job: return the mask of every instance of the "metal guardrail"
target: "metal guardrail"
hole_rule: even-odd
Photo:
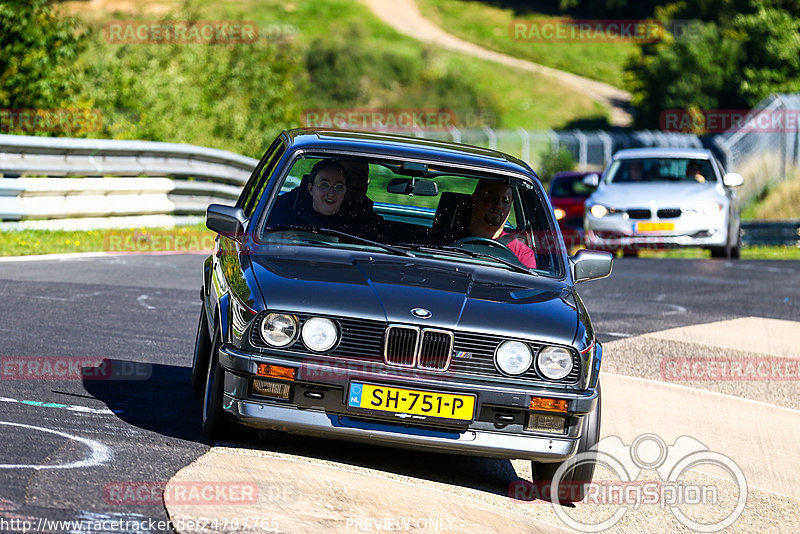
[[[225,151],[181,144],[140,141],[127,141],[0,135],[0,220],[25,221],[33,219],[68,220],[93,217],[117,217],[151,215],[201,215],[210,202],[228,203],[236,199],[258,160]]]
[[[779,246],[800,247],[800,220],[790,220],[788,221],[747,221],[741,223],[742,231],[742,241],[745,246]]]

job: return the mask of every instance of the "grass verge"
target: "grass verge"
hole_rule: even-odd
[[[207,229],[203,224],[170,228],[140,228],[91,230],[87,231],[45,230],[0,231],[0,256],[20,256],[65,253],[94,252],[128,253],[165,252],[199,252],[212,249],[215,234]]]
[[[624,42],[613,43],[592,41],[576,42],[529,42],[513,38],[511,31],[512,21],[542,21],[563,18],[536,14],[516,15],[512,9],[504,9],[481,1],[445,0],[416,0],[421,12],[448,32],[489,49],[600,81],[622,88],[624,63],[635,47],[634,43]]]
[[[207,229],[204,224],[169,228],[139,228],[80,231],[21,230],[0,232],[0,257],[85,252],[138,253],[164,253],[168,252],[189,253],[197,253],[212,250],[215,234]],[[746,247],[741,250],[742,259],[765,260],[800,260],[800,247],[778,247]],[[695,259],[708,258],[710,253],[701,249],[690,249],[648,250],[640,252],[640,257],[651,258],[676,258]]]

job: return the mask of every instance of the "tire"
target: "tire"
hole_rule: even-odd
[[[730,253],[730,259],[741,259],[741,251],[742,241],[741,232],[741,228],[738,228],[736,234],[736,240],[735,244],[731,246]]]
[[[596,451],[588,452],[599,442],[602,403],[600,386],[598,383],[598,400],[596,410],[583,418],[582,433],[576,454],[588,453],[596,459]],[[562,483],[571,483],[579,481],[589,484],[593,478],[596,462],[582,462],[578,467],[566,472],[561,479]],[[569,459],[564,462],[550,463],[532,461],[532,468],[535,480],[546,481],[551,481],[559,467],[564,463],[570,463]],[[579,502],[584,498],[586,491],[585,483],[566,492],[566,498],[560,500],[561,503]]]
[[[204,392],[207,375],[208,364],[211,351],[211,344],[204,306],[201,309],[199,322],[197,328],[192,367],[191,378],[191,384],[196,395],[200,395]]]
[[[727,258],[727,250],[725,250],[729,247],[710,247],[711,255],[712,258]]]
[[[202,417],[202,424],[203,430],[207,437],[213,440],[217,440],[231,437],[235,426],[223,409],[224,391],[224,372],[218,361],[218,353],[220,345],[220,332],[215,332],[214,339],[208,365],[204,397]]]

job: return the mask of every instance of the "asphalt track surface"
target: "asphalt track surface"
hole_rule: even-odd
[[[199,302],[202,255],[127,255],[48,260],[0,261],[0,356],[8,363],[20,358],[86,358],[89,363],[105,360],[126,379],[22,379],[3,373],[0,390],[0,532],[20,531],[23,520],[35,530],[58,532],[69,530],[47,522],[62,520],[128,520],[145,526],[137,529],[108,528],[108,532],[159,532],[158,522],[169,519],[161,501],[122,502],[114,492],[121,482],[162,486],[180,470],[207,453],[211,446],[199,429],[201,402],[190,393],[189,374]],[[797,321],[800,317],[800,262],[761,261],[617,259],[611,278],[582,284],[579,289],[591,313],[600,341],[608,343],[674,328],[751,317]],[[413,474],[439,483],[457,479],[459,484],[484,490],[504,492],[502,483],[491,489],[493,477],[505,482],[503,472],[511,469],[508,462],[424,454],[388,455],[385,448],[263,434],[246,436],[233,447],[320,459],[347,456],[350,461],[379,472]],[[653,363],[643,360],[641,369],[631,362],[624,374],[647,376]],[[791,398],[773,401],[780,406],[796,401],[796,387],[783,393]]]

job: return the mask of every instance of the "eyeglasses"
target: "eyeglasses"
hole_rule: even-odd
[[[314,185],[314,187],[319,188],[323,192],[329,192],[332,188],[335,193],[340,194],[345,192],[346,188],[345,184],[339,183],[332,185],[326,181],[322,181],[319,183]]]

